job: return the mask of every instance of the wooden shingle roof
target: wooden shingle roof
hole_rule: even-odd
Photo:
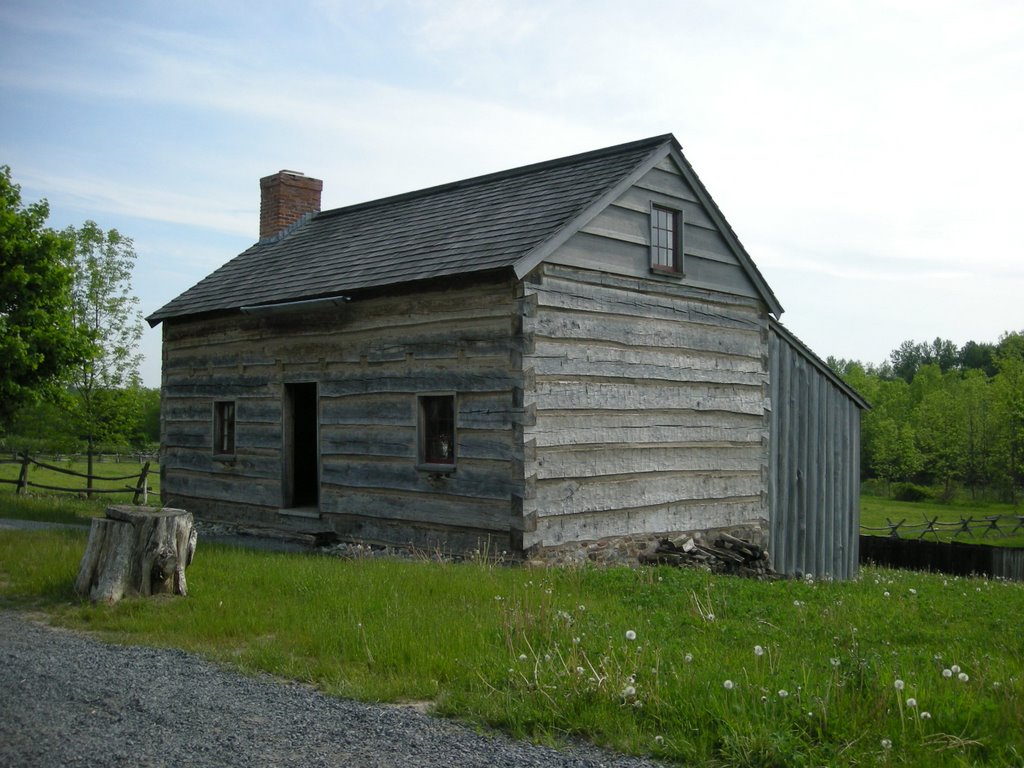
[[[520,277],[637,177],[670,152],[681,158],[679,144],[671,134],[664,135],[315,214],[280,235],[252,246],[148,317],[151,326],[172,318],[348,295],[357,291],[407,283],[512,268]],[[757,271],[744,252],[744,260]]]

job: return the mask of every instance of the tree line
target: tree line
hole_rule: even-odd
[[[104,231],[93,221],[58,231],[47,226],[49,208],[46,200],[26,205],[7,165],[0,166],[0,441],[11,443],[15,437],[47,441],[88,452],[90,475],[94,451],[101,445],[136,446],[152,434],[154,393],[141,387],[139,372],[142,317],[130,282],[136,257],[132,240],[113,229]],[[160,395],[156,394],[156,419],[158,432]]]
[[[969,490],[973,498],[982,495],[1016,502],[1024,487],[1024,332],[1007,332],[995,343],[970,341],[961,347],[940,337],[931,342],[904,341],[881,366],[851,360],[828,358],[829,366],[868,400],[872,407],[862,415],[862,471],[865,477],[892,483],[909,483],[936,489],[940,497],[951,499],[959,487]],[[911,495],[921,493],[918,488],[904,489]]]

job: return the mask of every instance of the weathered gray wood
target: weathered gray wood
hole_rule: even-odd
[[[717,412],[679,411],[668,414],[661,411],[650,412],[630,411],[609,412],[595,411],[543,412],[536,426],[528,430],[529,439],[535,440],[538,447],[592,444],[641,445],[747,442],[759,444],[765,432],[760,418],[748,415]]]
[[[146,596],[163,593],[187,595],[185,568],[192,562],[197,538],[191,514],[183,510],[166,508],[156,511],[145,508],[126,506],[115,506],[107,509],[105,518],[94,518],[75,584],[76,593],[94,601],[113,603],[127,596]]]
[[[562,515],[658,505],[684,500],[706,500],[723,501],[732,498],[753,498],[759,496],[764,486],[759,472],[745,472],[723,473],[654,472],[625,476],[606,476],[599,483],[580,479],[565,479],[537,481],[538,516]],[[714,527],[708,523],[704,527]]]
[[[676,321],[652,320],[640,324],[627,318],[612,316],[601,317],[579,314],[545,312],[524,322],[524,331],[551,338],[588,339],[598,342],[610,342],[631,346],[703,351],[727,355],[745,356],[760,359],[762,351],[760,332],[756,330],[727,332]]]
[[[718,411],[760,416],[765,408],[761,387],[730,384],[719,385],[678,381],[673,384],[666,382],[641,383],[587,379],[567,380],[568,376],[558,379],[538,378],[533,396],[539,410],[650,410],[668,412],[679,410]]]
[[[771,549],[774,567],[780,572],[792,574],[799,572],[847,579],[857,574],[859,550],[859,402],[826,372],[810,352],[773,326],[770,333],[770,354],[772,390],[772,447],[770,458]]]
[[[679,381],[760,386],[765,378],[758,362],[751,358],[731,358],[727,356],[686,354],[598,345],[581,340],[561,341],[538,339],[531,360],[537,375],[552,377],[570,373],[591,377],[638,379],[649,381]]]
[[[618,286],[574,281],[548,276],[541,285],[531,290],[536,306],[610,315],[620,315],[634,322],[640,319],[656,319],[707,325],[717,329],[730,328],[761,331],[765,323],[757,307],[751,304],[716,303],[703,293],[695,293],[686,298],[681,292],[663,293],[638,293],[634,286],[627,284]]]
[[[763,457],[763,449],[758,441],[729,445],[701,442],[690,444],[659,444],[651,446],[641,446],[633,444],[585,444],[543,449],[537,457],[536,472],[538,480],[566,477],[580,478],[652,472],[709,471],[758,471]]]
[[[507,500],[494,501],[450,496],[440,491],[427,495],[422,493],[391,490],[385,493],[361,489],[337,488],[328,483],[324,487],[321,503],[322,515],[355,516],[380,520],[419,523],[428,527],[447,526],[508,533],[510,506]],[[444,479],[438,481],[439,489],[443,487]]]
[[[764,520],[764,505],[760,498],[736,498],[726,501],[699,500],[692,502],[685,501],[642,508],[628,507],[595,512],[537,518],[537,530],[527,536],[528,540],[534,538],[553,546],[568,542],[594,540],[608,537],[703,530],[713,526],[732,527]]]
[[[379,515],[412,522],[407,513],[419,509],[412,501],[417,493],[431,497],[420,521],[426,525],[441,524],[445,504],[461,509],[498,504],[483,528],[509,528],[510,495],[522,486],[521,462],[511,444],[517,390],[521,392],[521,369],[511,367],[521,340],[513,334],[516,292],[507,280],[359,301],[339,311],[329,309],[300,313],[301,317],[264,315],[165,323],[165,402],[164,445],[168,453],[163,490],[168,498],[185,500],[204,514],[276,515],[283,498],[282,446],[286,415],[281,405],[286,382],[317,382],[319,389],[320,512],[326,515]],[[460,464],[454,477],[433,479],[416,471],[416,395],[425,391],[458,392],[457,432]],[[235,455],[226,459],[208,456],[212,445],[212,401],[228,399],[236,401]],[[472,529],[472,514],[451,513]],[[396,504],[380,502],[384,495],[400,501]],[[476,496],[496,497],[499,501],[481,502]]]

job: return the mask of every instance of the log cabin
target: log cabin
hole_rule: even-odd
[[[769,546],[777,571],[847,578],[857,571],[860,398],[779,322],[781,304],[670,134],[321,212],[322,181],[287,170],[261,179],[260,239],[253,245],[147,318],[163,327],[161,486],[164,505],[190,510],[200,519],[334,535],[346,540],[463,552],[485,548],[531,558],[641,549],[663,536],[727,531]]]

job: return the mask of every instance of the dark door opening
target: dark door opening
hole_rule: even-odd
[[[316,383],[285,384],[284,423],[284,454],[285,464],[283,501],[285,508],[317,508],[319,499],[318,393]]]

